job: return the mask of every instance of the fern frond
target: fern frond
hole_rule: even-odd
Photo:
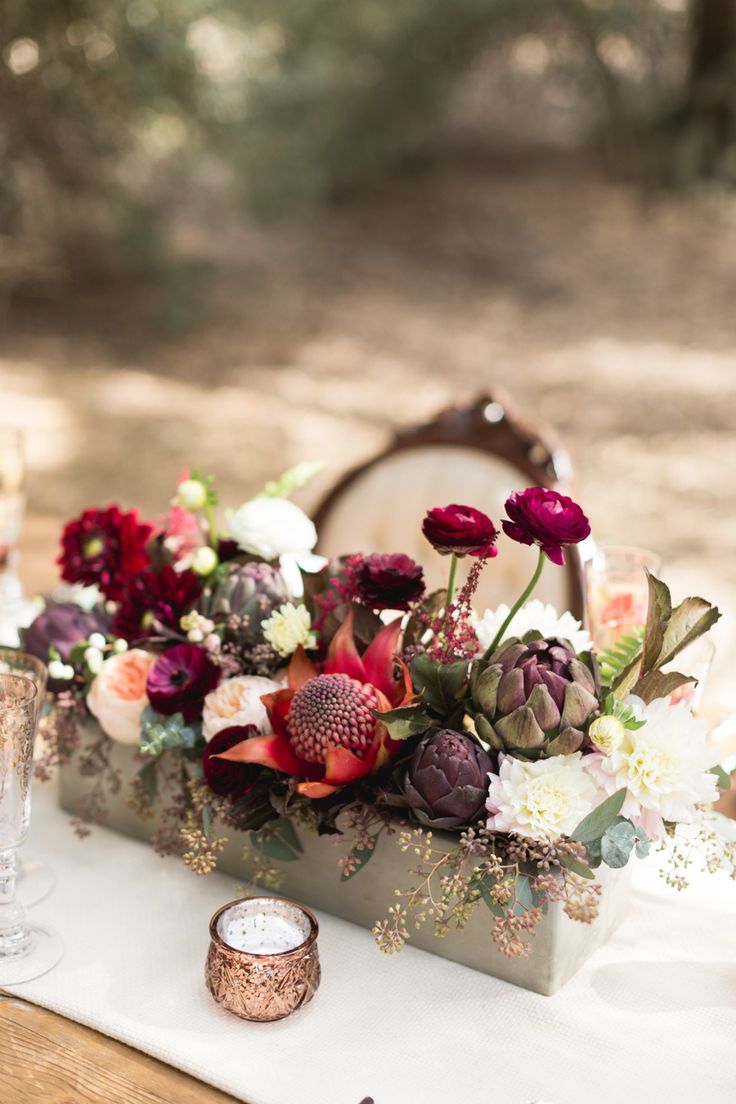
[[[615,680],[636,658],[642,652],[644,637],[644,627],[634,628],[632,632],[621,637],[614,646],[603,651],[598,658],[602,684],[610,686]]]

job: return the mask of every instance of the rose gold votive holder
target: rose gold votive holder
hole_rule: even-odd
[[[233,901],[219,909],[210,920],[210,943],[205,969],[206,984],[214,999],[230,1012],[249,1021],[267,1022],[282,1019],[309,1002],[318,988],[321,975],[317,944],[318,924],[312,912],[290,899],[268,896],[254,896]]]

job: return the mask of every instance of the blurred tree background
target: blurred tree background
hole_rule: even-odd
[[[5,281],[42,270],[60,275],[154,271],[165,262],[172,222],[229,206],[272,221],[344,198],[392,171],[417,172],[430,163],[448,134],[472,147],[527,141],[559,147],[588,145],[601,153],[610,172],[654,183],[690,185],[704,177],[731,183],[736,177],[735,0],[380,0],[8,0],[0,8],[0,240]]]

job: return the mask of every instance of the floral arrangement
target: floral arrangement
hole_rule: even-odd
[[[219,530],[213,481],[194,472],[182,475],[169,511],[152,523],[115,506],[87,510],[64,528],[59,566],[72,600],[50,603],[25,633],[24,648],[48,661],[54,707],[45,719],[48,752],[37,768],[41,775],[73,757],[94,783],[75,824],[81,835],[104,814],[106,796],[122,785],[109,753],[116,742],[134,747],[138,769],[129,801],[141,816],[158,818],[154,842],[162,853],[178,852],[197,874],[213,869],[228,831],[247,832],[255,879],[274,885],[274,861],[299,854],[298,827],[341,837],[347,850],[340,859],[342,880],[352,879],[369,860],[384,832],[417,859],[414,881],[373,930],[383,950],[396,950],[407,940],[409,923],[431,920],[437,935],[465,924],[477,907],[490,909],[492,936],[506,955],[525,955],[530,934],[550,904],[561,900],[572,919],[592,921],[601,891],[594,872],[602,864],[618,869],[656,843],[671,853],[670,883],[682,886],[695,849],[710,868],[734,864],[734,845],[719,845],[706,814],[725,778],[706,748],[705,724],[672,697],[690,678],[663,668],[719,618],[718,610],[698,597],[673,606],[667,585],[650,575],[647,626],[600,656],[575,618],[531,598],[546,562],[564,566],[565,548],[589,536],[589,521],[575,501],[548,489],[532,487],[509,496],[500,531],[484,512],[463,504],[431,509],[422,523],[425,539],[449,563],[447,588],[428,595],[421,566],[404,554],[357,554],[326,561],[314,556],[316,528],[288,496],[312,474],[313,465],[300,465],[227,516],[227,530]],[[472,604],[482,570],[490,570],[504,540],[538,547],[532,581],[513,605],[478,615]],[[456,586],[457,565],[465,557],[471,566],[461,587]]]

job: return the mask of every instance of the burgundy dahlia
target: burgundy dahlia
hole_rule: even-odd
[[[414,602],[420,599],[426,591],[422,568],[410,556],[400,554],[375,554],[365,557],[358,566],[355,576],[357,595],[365,605],[375,610],[405,610]]]
[[[249,790],[261,772],[261,767],[214,757],[247,739],[261,735],[258,726],[254,725],[228,727],[217,732],[208,743],[203,753],[202,764],[204,782],[211,791],[221,796],[241,797]]]
[[[571,499],[555,491],[539,487],[531,487],[519,492],[513,492],[504,504],[508,518],[502,521],[503,530],[511,539],[526,545],[537,544],[548,558],[557,565],[565,566],[564,546],[578,543],[590,535],[589,520],[578,505]]]
[[[144,570],[149,562],[146,546],[153,532],[153,526],[140,520],[137,511],[124,512],[115,504],[103,509],[89,509],[67,524],[62,533],[62,552],[57,562],[62,568],[62,578],[67,582],[98,586],[108,599],[117,599],[122,594],[128,580],[134,575]]]
[[[178,572],[169,564],[157,572],[148,570],[130,579],[114,619],[114,628],[116,633],[130,642],[138,641],[157,632],[157,625],[178,631],[180,618],[195,607],[201,594],[202,582],[191,570]]]
[[[468,555],[485,558],[497,556],[495,542],[498,536],[498,532],[490,518],[481,511],[466,505],[451,504],[445,507],[432,509],[426,514],[422,526],[423,534],[436,550],[443,555],[452,554],[459,556]]]
[[[211,663],[204,650],[192,644],[181,644],[173,647],[162,654],[148,673],[147,692],[151,705],[156,712],[165,715],[181,713],[185,720],[191,721],[200,716],[205,696],[219,684],[221,671]]]

